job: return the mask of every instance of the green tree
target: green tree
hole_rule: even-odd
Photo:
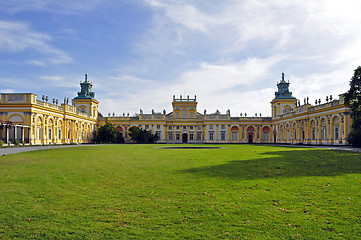
[[[129,129],[129,136],[132,138],[130,139],[134,141],[137,143],[153,143],[160,139],[159,138],[158,135],[154,134],[153,135],[150,131],[144,130],[135,126],[134,126]]]
[[[355,68],[354,74],[350,81],[350,89],[346,92],[345,97],[345,103],[351,110],[351,115],[353,122],[352,127],[347,139],[349,143],[353,145],[354,146],[361,147],[361,66],[359,66],[356,70]]]
[[[97,143],[123,143],[125,142],[123,137],[121,133],[116,129],[115,128],[111,123],[107,121],[106,124],[98,128],[98,130],[94,139],[94,142]]]

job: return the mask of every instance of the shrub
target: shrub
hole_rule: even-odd
[[[13,142],[14,145],[16,146],[20,146],[20,141],[18,139],[14,139]]]
[[[0,140],[0,146],[1,148],[4,144],[4,141],[2,140]]]

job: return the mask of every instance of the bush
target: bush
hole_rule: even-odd
[[[0,146],[1,148],[4,144],[4,141],[2,140],[0,140]]]
[[[119,131],[114,128],[110,122],[106,122],[106,124],[98,128],[98,130],[95,137],[93,141],[96,143],[124,143],[125,141],[122,135]]]
[[[20,146],[20,141],[18,139],[14,139],[13,142],[14,145],[16,146]]]

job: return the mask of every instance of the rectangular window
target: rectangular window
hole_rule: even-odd
[[[59,127],[58,130],[58,139],[61,139],[62,138],[61,134],[62,136],[61,132],[62,134],[61,129],[61,127]]]
[[[263,132],[263,140],[265,141],[269,141],[269,132]]]
[[[190,130],[193,130],[193,126],[190,126]]]
[[[178,126],[175,128],[178,130],[181,128]]]
[[[173,132],[168,132],[168,140],[173,140]]]
[[[214,132],[209,132],[209,140],[213,141],[214,139]]]
[[[192,133],[190,133],[189,138],[190,141],[193,141],[194,139],[194,134]]]
[[[155,133],[159,138],[160,140],[161,138],[161,131],[156,131]]]
[[[336,139],[339,139],[339,127],[337,124],[335,127],[335,133],[334,136],[335,134],[334,138]]]
[[[315,140],[315,128],[312,128],[311,131],[312,140]]]
[[[225,131],[221,131],[221,140],[224,140],[222,141],[226,140],[226,132]]]
[[[225,125],[221,125],[221,128],[222,130],[225,129]]]
[[[190,113],[190,118],[193,119],[193,112]]]
[[[198,126],[197,129],[200,130],[201,130],[201,126]]]
[[[197,133],[197,141],[201,141],[202,139],[202,133]]]
[[[149,129],[149,125],[145,125],[145,129]]]
[[[325,140],[326,138],[326,127],[322,127],[321,132],[321,136],[322,140]]]
[[[213,125],[211,125],[210,124],[209,129],[213,129]]]
[[[160,125],[157,125],[157,129],[160,129],[161,128]]]
[[[176,140],[180,140],[180,134],[178,133],[176,133]]]
[[[238,132],[232,132],[232,141],[237,141],[238,137]]]
[[[172,126],[168,126],[168,129],[171,130],[172,130]]]
[[[176,113],[176,118],[179,119],[179,112]]]

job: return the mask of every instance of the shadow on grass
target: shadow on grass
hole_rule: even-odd
[[[320,150],[304,150],[300,151],[296,150],[290,151],[282,151],[261,153],[259,158],[248,160],[242,160],[241,155],[239,160],[232,160],[220,165],[213,165],[205,167],[193,168],[182,170],[183,173],[191,173],[201,175],[216,177],[224,177],[228,178],[249,180],[263,178],[293,177],[304,176],[335,176],[350,173],[361,173],[361,154],[340,151]]]

